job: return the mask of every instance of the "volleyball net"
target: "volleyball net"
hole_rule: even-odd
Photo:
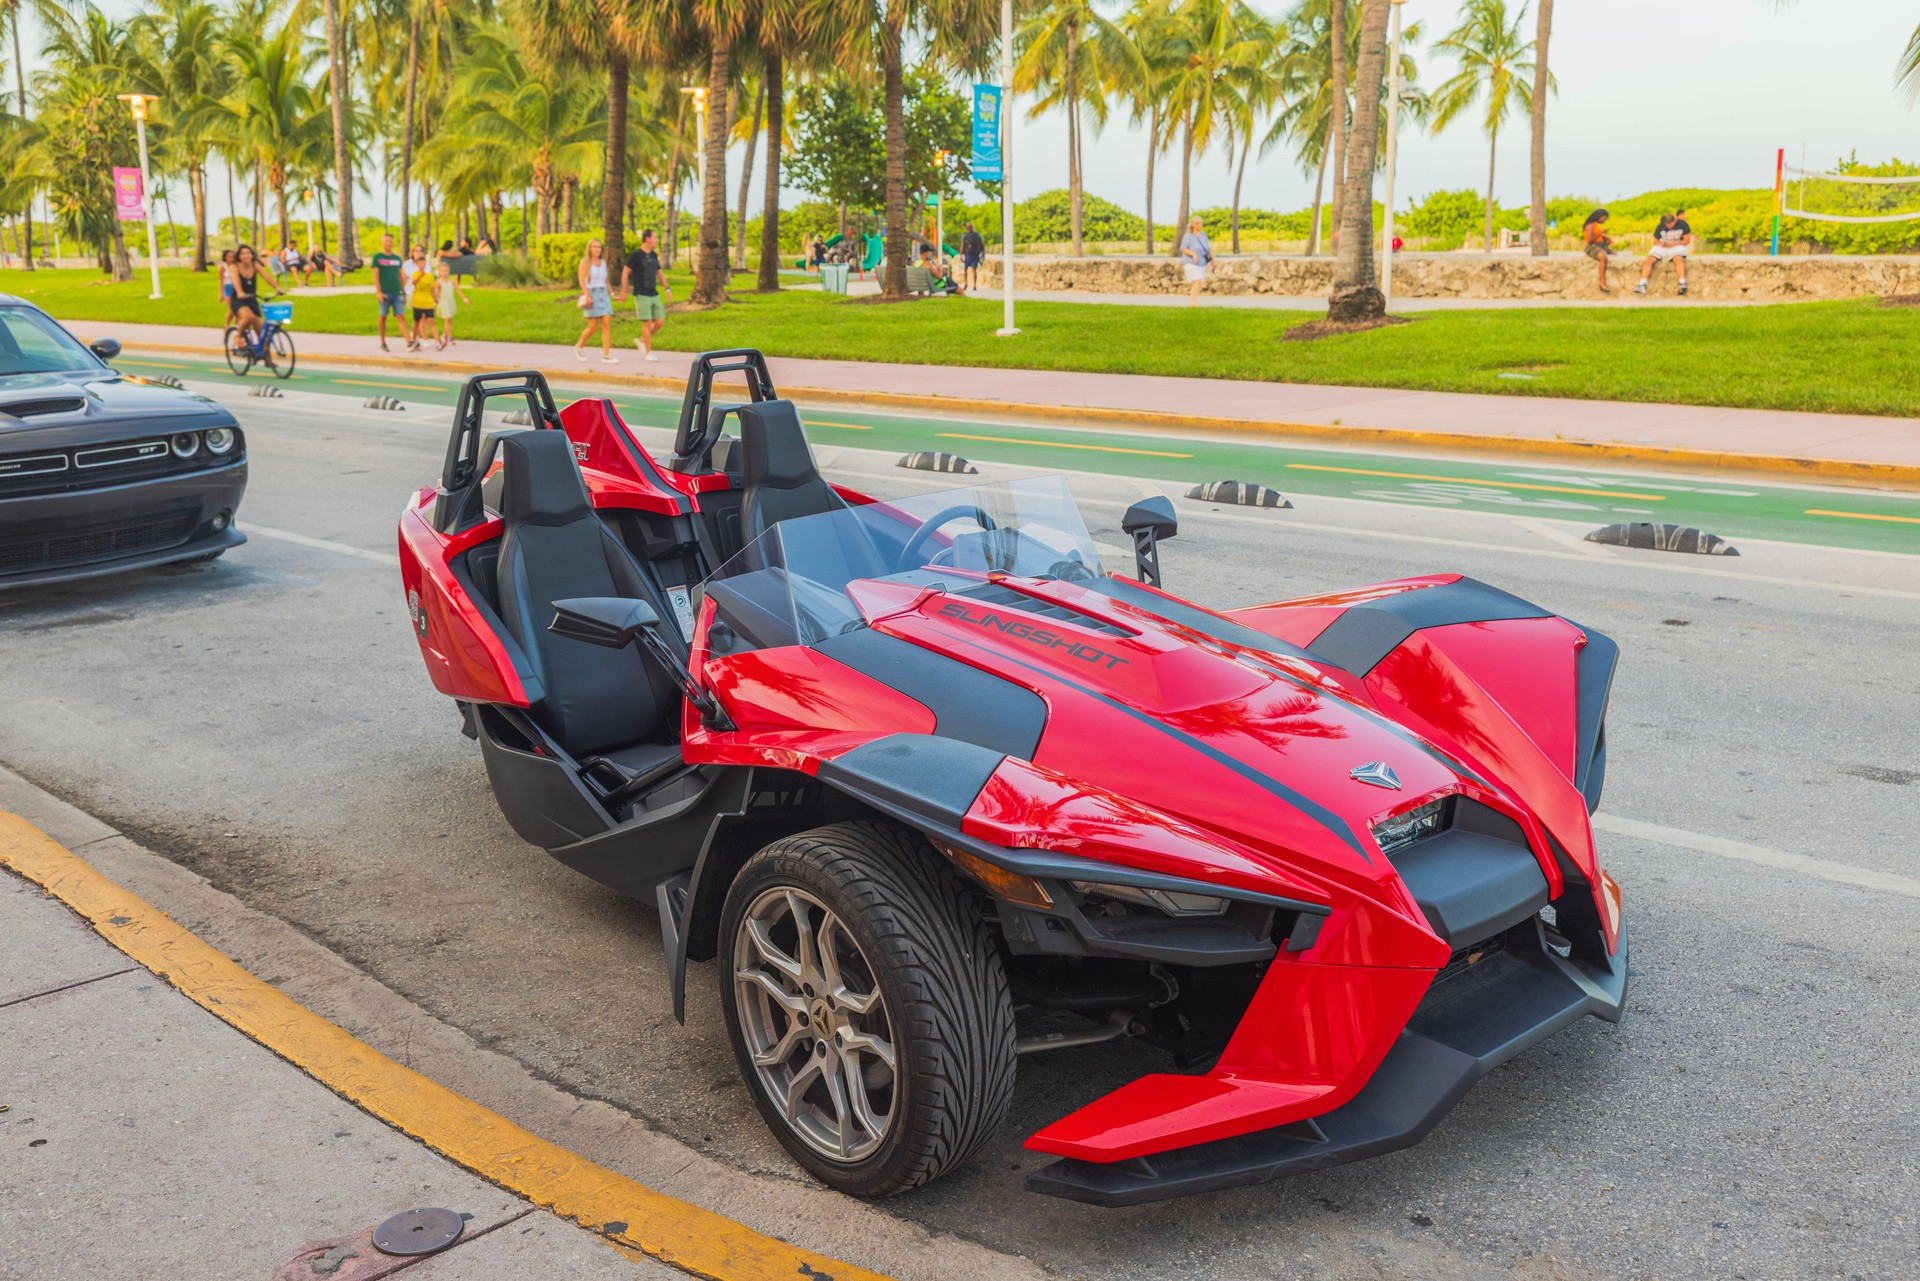
[[[1898,172],[1917,168],[1897,162],[1880,166],[1847,165],[1838,170],[1816,171],[1785,164],[1783,148],[1776,157],[1774,236],[1776,252],[1780,221],[1784,218],[1843,224],[1880,224],[1920,222],[1920,172]]]

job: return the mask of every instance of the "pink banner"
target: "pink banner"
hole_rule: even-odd
[[[136,168],[116,168],[112,170],[115,198],[116,218],[121,221],[145,221],[143,182],[140,170]]]

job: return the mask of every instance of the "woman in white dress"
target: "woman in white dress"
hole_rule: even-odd
[[[586,326],[575,346],[576,358],[584,363],[587,359],[584,347],[598,328],[601,336],[603,364],[618,364],[617,359],[611,355],[611,330],[613,310],[603,243],[598,237],[589,240],[577,270],[577,280],[580,292],[577,302],[586,319]]]

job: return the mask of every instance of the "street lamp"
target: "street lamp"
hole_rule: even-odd
[[[1391,49],[1389,67],[1389,94],[1385,175],[1385,207],[1383,225],[1385,254],[1382,275],[1383,307],[1391,304],[1394,230],[1394,186],[1397,156],[1397,119],[1402,90],[1400,49],[1402,0],[1390,0],[1392,17]]]
[[[1012,174],[1012,144],[1011,109],[1013,98],[1013,37],[1012,0],[1001,0],[1001,81],[1002,93],[999,111],[999,124],[1002,132],[1002,213],[1003,307],[1003,325],[997,332],[997,336],[1014,336],[1020,333],[1015,323],[1014,305],[1014,216]]]
[[[936,257],[944,255],[944,198],[940,191],[935,191],[933,195],[936,209]],[[946,162],[955,154],[944,149],[938,149],[935,154],[935,164],[941,175],[941,182],[944,187]]]
[[[152,213],[151,184],[145,126],[148,114],[148,105],[157,99],[155,95],[136,93],[118,94],[119,99],[129,104],[137,129],[142,185],[142,206],[147,229],[148,248],[152,290],[150,300],[162,299],[158,266],[157,239]]]

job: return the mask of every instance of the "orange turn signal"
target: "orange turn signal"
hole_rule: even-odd
[[[1043,885],[1033,878],[1001,868],[968,851],[938,840],[933,840],[934,847],[965,874],[1000,899],[1014,904],[1046,910],[1052,909],[1052,901]]]

